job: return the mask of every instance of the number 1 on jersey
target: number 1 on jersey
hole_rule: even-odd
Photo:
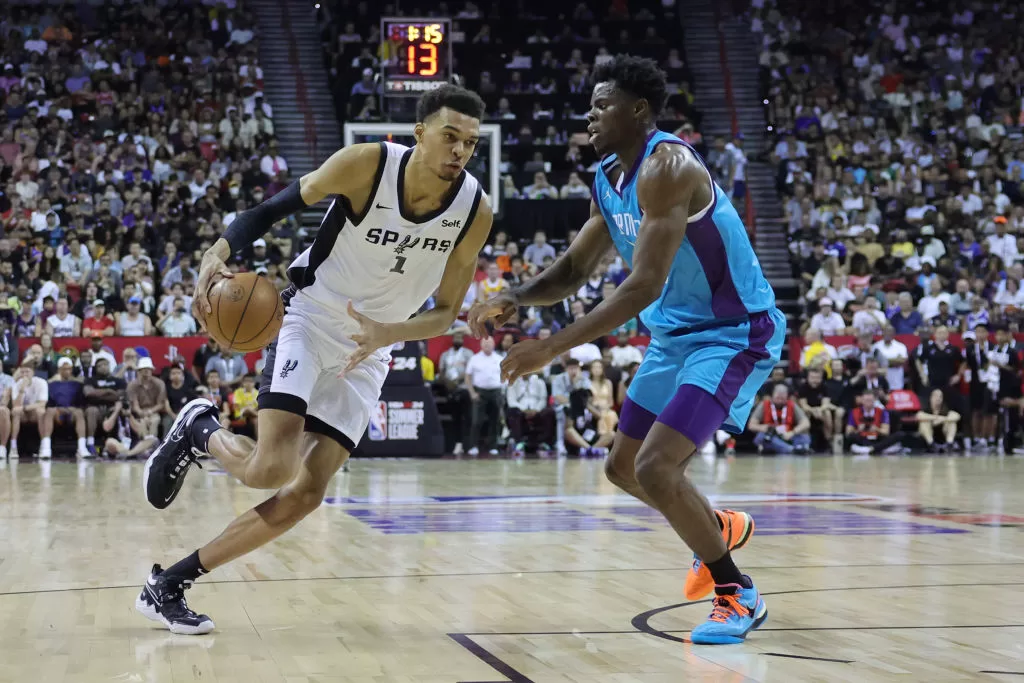
[[[389,272],[401,274],[405,274],[403,267],[407,260],[405,256],[397,255],[396,258],[396,262],[392,269]]]

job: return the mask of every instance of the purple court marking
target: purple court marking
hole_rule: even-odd
[[[332,506],[359,505],[420,504],[461,502],[520,501],[573,504],[580,500],[590,500],[596,496],[569,496],[555,495],[545,496],[517,494],[503,495],[425,496],[402,498],[382,497],[378,498],[360,497],[344,497],[328,496],[324,498],[324,503]],[[812,493],[774,492],[728,496],[713,499],[715,505],[746,505],[751,503],[798,502],[820,501],[833,502],[877,502],[883,499],[870,495],[839,493]],[[625,494],[619,494],[619,499],[628,500]],[[613,496],[606,496],[610,501]]]
[[[377,507],[345,509],[346,513],[376,530],[386,534],[473,532],[520,533],[570,531],[600,531],[647,532],[667,524],[659,513],[648,508],[633,506],[615,506],[608,508],[592,508],[593,514],[553,502],[546,505],[531,506],[499,503],[484,506],[444,505],[417,507],[381,505]],[[756,519],[758,535],[880,535],[969,533],[967,529],[959,529],[876,516],[855,512],[799,505],[756,505],[743,507]],[[628,517],[633,521],[626,521],[602,514]]]
[[[607,530],[629,532],[649,532],[651,528],[610,518],[600,517],[557,505],[538,507],[515,505],[510,506],[495,505],[478,508],[433,506],[413,510],[391,509],[387,506],[371,509],[361,508],[345,510],[348,514],[376,530],[386,534],[406,534],[460,532],[488,532],[511,533]]]
[[[967,529],[958,529],[874,516],[853,512],[801,505],[744,506],[743,510],[754,516],[757,535],[890,535],[913,534],[946,534],[969,533]],[[611,507],[612,513],[653,522],[663,522],[660,513],[649,508],[626,506]]]

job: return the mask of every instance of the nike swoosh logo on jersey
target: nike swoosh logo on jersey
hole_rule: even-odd
[[[382,205],[378,202],[376,205],[376,209],[390,210],[393,208],[391,207],[387,207]]]

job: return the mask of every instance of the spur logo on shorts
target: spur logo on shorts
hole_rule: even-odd
[[[287,360],[284,364],[279,374],[279,378],[283,379],[287,378],[291,372],[292,372],[297,368],[298,362],[297,360]]]

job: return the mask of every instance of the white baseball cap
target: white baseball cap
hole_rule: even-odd
[[[154,367],[152,359],[148,357],[140,357],[137,364],[137,369],[153,369]]]
[[[67,366],[72,368],[74,364],[70,358],[66,357],[61,357],[57,364],[58,368]]]

